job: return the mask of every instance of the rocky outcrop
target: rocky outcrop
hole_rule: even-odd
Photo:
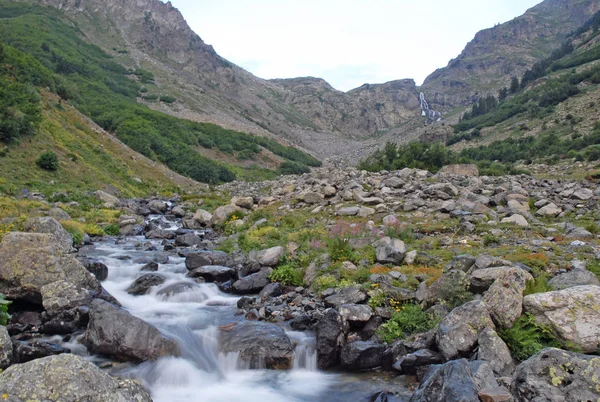
[[[111,356],[120,360],[138,362],[156,359],[167,356],[178,356],[179,348],[175,342],[165,336],[156,328],[126,311],[101,300],[95,299],[90,306],[90,319],[84,339],[85,344],[91,352]]]
[[[12,366],[0,375],[0,395],[5,395],[4,399],[11,401],[78,401],[101,402],[122,402],[126,401],[151,402],[151,398],[147,391],[139,384],[130,380],[112,378],[94,365],[81,357],[69,354],[38,359],[28,363]]]
[[[337,366],[340,360],[340,351],[343,345],[345,338],[345,333],[347,330],[347,324],[344,319],[336,309],[328,309],[322,318],[317,322],[317,357],[318,367],[322,369],[326,369]]]

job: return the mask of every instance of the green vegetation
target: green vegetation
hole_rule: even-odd
[[[377,334],[386,342],[391,343],[396,340],[406,338],[412,334],[426,332],[433,328],[439,322],[432,315],[422,310],[421,306],[414,304],[403,304],[396,309],[396,312],[393,313],[391,319],[384,324],[377,330]]]
[[[279,282],[284,285],[295,286],[303,286],[303,280],[302,271],[297,261],[291,260],[280,265],[269,275],[269,279],[273,282]]]
[[[10,319],[11,317],[8,313],[8,306],[13,302],[5,300],[5,298],[4,294],[0,294],[0,325],[1,325],[5,326]]]
[[[50,151],[46,151],[41,154],[36,163],[40,168],[51,171],[56,171],[58,168],[58,159],[56,153]]]
[[[498,334],[504,341],[509,348],[513,357],[519,361],[524,361],[545,348],[551,347],[560,348],[560,344],[551,331],[537,324],[533,316],[529,314],[525,314],[516,321],[512,328],[508,329],[499,329]]]
[[[0,127],[0,139],[5,141],[18,139],[33,133],[40,122],[39,97],[34,86],[46,87],[72,104],[106,130],[115,133],[127,145],[146,156],[164,163],[174,171],[199,181],[210,183],[226,182],[236,178],[230,167],[202,156],[197,152],[196,147],[213,148],[228,154],[245,151],[244,157],[249,159],[250,153],[257,154],[264,148],[302,167],[320,165],[319,161],[295,148],[284,146],[272,140],[225,129],[212,124],[187,121],[168,116],[136,103],[136,99],[154,86],[152,73],[141,69],[127,70],[99,48],[84,41],[76,25],[55,9],[20,3],[0,4],[0,18],[4,18],[0,30],[0,36],[6,45],[0,54],[3,59],[0,74],[0,104],[2,113],[9,113],[0,119],[6,127]],[[157,99],[165,103],[176,102],[175,97],[164,95]],[[139,80],[129,79],[134,74]],[[143,95],[148,99],[151,95]]]

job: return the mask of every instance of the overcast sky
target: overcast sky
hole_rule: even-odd
[[[346,91],[366,83],[380,83],[403,78],[414,78],[418,85],[435,69],[446,66],[449,60],[457,56],[478,31],[512,19],[542,0],[270,0],[171,0],[172,4],[180,10],[191,27],[206,43],[210,44],[223,57],[264,79],[309,76],[321,77],[338,89]]]

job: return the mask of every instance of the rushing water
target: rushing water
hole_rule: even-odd
[[[440,112],[434,111],[434,110],[430,108],[429,104],[427,101],[423,92],[420,92],[419,98],[420,100],[420,104],[422,112],[422,116],[426,116],[427,122],[433,123],[441,120],[442,116]]]
[[[263,402],[296,401],[366,401],[373,393],[383,390],[406,390],[403,379],[386,379],[372,374],[354,375],[326,373],[317,370],[314,334],[294,331],[286,331],[295,346],[293,369],[288,371],[260,370],[248,370],[239,358],[238,353],[222,354],[219,349],[219,327],[244,319],[235,315],[238,298],[223,293],[213,284],[198,284],[184,276],[187,272],[183,258],[169,253],[167,263],[160,264],[159,273],[168,278],[165,283],[152,289],[149,294],[141,296],[129,295],[126,290],[139,274],[142,265],[158,255],[166,260],[167,254],[159,251],[163,248],[159,241],[151,241],[141,237],[130,237],[116,243],[114,239],[99,243],[82,251],[85,255],[100,260],[109,267],[109,278],[102,284],[130,313],[151,323],[177,342],[182,352],[182,357],[170,357],[136,366],[128,365],[118,369],[119,373],[141,379],[148,388],[155,402],[234,401]],[[69,344],[74,352],[84,354],[86,349],[76,344]],[[163,221],[163,226],[175,231],[178,225]]]

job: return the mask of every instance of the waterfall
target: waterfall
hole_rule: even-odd
[[[419,99],[420,97],[420,104],[422,112],[422,116],[426,117],[426,123],[432,123],[440,121],[442,117],[441,113],[431,109],[427,101],[423,92],[420,92]]]

